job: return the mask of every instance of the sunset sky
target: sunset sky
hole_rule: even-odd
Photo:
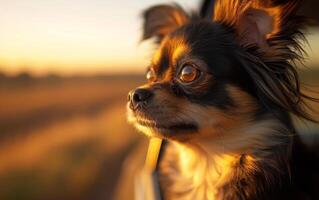
[[[131,72],[140,72],[144,70],[151,52],[151,46],[147,43],[138,44],[141,34],[141,23],[140,12],[149,6],[154,4],[171,2],[173,1],[153,0],[136,0],[132,1],[122,0],[117,0],[113,1],[109,0],[0,0],[0,71],[11,74],[27,71],[39,75],[48,73],[69,74],[87,74]],[[319,35],[317,30],[310,38],[310,42],[312,50],[312,55],[316,55],[319,51]],[[190,10],[196,8],[200,1],[192,0],[174,0]],[[311,63],[319,63],[318,58],[311,56]]]

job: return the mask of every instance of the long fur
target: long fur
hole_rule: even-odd
[[[319,100],[303,93],[295,64],[303,59],[304,36],[302,30],[306,22],[304,18],[297,15],[297,11],[302,1],[298,0],[283,1],[275,0],[216,0],[213,19],[209,20],[200,18],[196,15],[187,13],[178,5],[161,5],[152,7],[144,12],[144,32],[143,39],[156,38],[159,45],[149,68],[154,77],[145,85],[130,93],[128,107],[128,119],[140,131],[151,137],[160,137],[171,141],[167,146],[160,162],[160,182],[165,199],[223,199],[227,200],[248,199],[314,199],[318,197],[315,190],[308,185],[319,183],[309,177],[311,173],[318,173],[319,164],[314,155],[311,159],[302,159],[310,155],[300,140],[293,125],[290,114],[306,120],[318,121],[311,116],[307,101],[317,101]],[[178,77],[182,63],[190,63],[200,71],[198,80],[188,84],[182,84]],[[307,178],[299,174],[307,173]],[[306,173],[302,170],[309,166]]]
[[[284,4],[278,4],[277,1],[239,0],[228,0],[230,1],[217,0],[214,12],[214,20],[231,27],[237,26],[239,16],[249,8],[256,8],[268,10],[274,18],[274,30],[267,37],[267,42],[269,46],[265,51],[254,45],[244,46],[246,52],[250,53],[241,56],[248,61],[244,65],[252,77],[261,94],[260,100],[265,98],[276,104],[283,109],[305,119],[315,121],[308,113],[309,111],[305,100],[317,101],[319,100],[302,93],[298,74],[294,65],[296,61],[302,61],[304,53],[303,45],[305,38],[302,29],[305,28],[306,18],[297,15],[297,10],[302,2],[302,0],[291,0]]]
[[[162,183],[164,194],[167,199],[205,199],[209,200],[218,199],[279,199],[277,191],[290,175],[289,157],[291,152],[289,150],[292,144],[292,140],[287,138],[291,134],[282,124],[270,119],[265,120],[239,130],[233,130],[240,132],[241,138],[233,140],[234,144],[227,144],[219,146],[221,144],[214,144],[214,141],[202,141],[197,145],[181,145],[178,143],[168,146],[164,155],[165,155],[160,165],[160,179]],[[251,145],[250,150],[242,154],[241,145],[247,144],[248,140]],[[287,133],[286,137],[281,133]],[[272,188],[276,185],[277,188]]]

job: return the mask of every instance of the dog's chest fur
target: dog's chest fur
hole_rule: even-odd
[[[165,199],[204,199],[211,200],[216,199],[220,199],[219,190],[222,186],[226,184],[233,175],[233,169],[238,163],[241,157],[237,155],[209,155],[202,152],[184,147],[178,144],[173,143],[168,146],[165,153],[166,153],[161,163],[160,169],[162,186],[164,191]]]
[[[160,183],[165,200],[176,200],[180,199],[187,200],[195,199],[206,200],[214,200],[253,199],[267,199],[273,195],[268,191],[268,185],[275,187],[287,171],[287,159],[289,159],[289,152],[281,149],[288,149],[285,142],[278,139],[274,139],[271,135],[277,138],[275,130],[271,131],[265,128],[251,128],[251,135],[248,130],[241,138],[246,144],[249,143],[249,150],[242,148],[239,141],[234,138],[235,141],[232,146],[236,146],[239,150],[236,151],[228,149],[217,149],[207,144],[202,143],[197,145],[192,145],[170,142],[166,147],[160,163]],[[275,127],[273,123],[264,123],[271,127]],[[257,127],[262,124],[256,124]],[[285,140],[289,138],[285,137]]]
[[[244,173],[252,173],[255,169],[253,158],[249,156],[244,157],[235,154],[231,155],[224,154],[220,155],[209,155],[201,150],[189,149],[186,147],[173,143],[168,146],[165,153],[166,155],[163,159],[160,166],[161,180],[162,186],[164,193],[165,199],[180,199],[189,200],[194,199],[211,200],[224,199],[223,194],[221,191],[225,185],[226,185],[231,181],[238,172],[238,167],[245,167],[247,171]],[[239,163],[244,162],[246,163]]]

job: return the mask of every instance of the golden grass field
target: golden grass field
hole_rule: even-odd
[[[121,163],[130,150],[134,145],[139,134],[136,134],[131,126],[127,125],[125,115],[126,94],[131,89],[140,84],[141,80],[139,77],[105,78],[73,78],[50,80],[44,78],[36,79],[1,81],[0,86],[0,195],[0,200],[23,199],[60,199],[109,199],[113,193],[121,168]]]
[[[0,78],[0,200],[66,200],[111,199],[115,190],[120,174],[122,164],[126,157],[135,147],[141,136],[135,132],[133,128],[126,123],[125,112],[126,96],[128,91],[141,84],[143,80],[141,76],[91,77],[60,78],[56,77],[32,78],[23,76],[18,78]],[[313,83],[318,83],[318,73],[307,73],[303,77]],[[125,190],[122,195],[131,196]]]

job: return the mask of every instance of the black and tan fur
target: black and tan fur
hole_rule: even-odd
[[[155,38],[158,46],[149,68],[153,75],[149,82],[129,94],[128,113],[129,121],[148,136],[165,138],[169,141],[160,164],[160,183],[165,199],[225,200],[248,199],[319,199],[315,183],[311,181],[319,166],[314,157],[306,154],[292,123],[290,114],[304,119],[313,120],[307,111],[305,100],[317,100],[302,93],[294,62],[302,60],[302,30],[305,19],[296,15],[300,1],[294,0],[288,1],[228,0],[218,0],[215,6],[213,20],[202,19],[194,14],[190,15],[177,5],[161,5],[153,7],[144,12],[144,39]],[[181,70],[188,65],[196,68],[197,76],[193,81],[185,83],[180,78]]]

